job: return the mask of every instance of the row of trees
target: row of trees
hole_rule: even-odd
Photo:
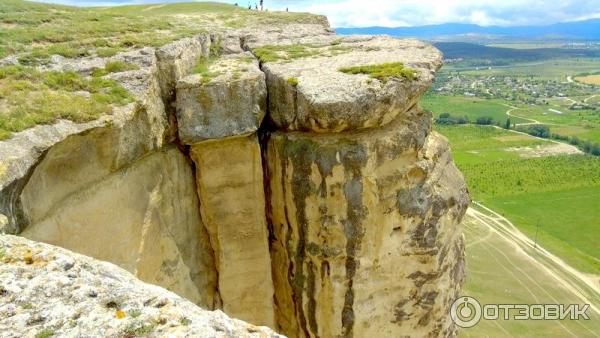
[[[542,125],[531,125],[529,126],[516,128],[516,130],[535,136],[539,137],[544,138],[554,139],[559,141],[566,142],[577,147],[586,153],[596,156],[600,156],[600,144],[588,141],[582,140],[575,136],[571,137],[557,134],[551,132],[548,126]]]
[[[600,144],[582,140],[575,136],[571,137],[557,134],[551,132],[548,126],[539,124],[524,126],[518,126],[513,125],[509,117],[503,124],[490,117],[478,117],[475,121],[471,121],[468,116],[454,116],[448,113],[443,113],[435,120],[436,124],[445,125],[461,125],[465,124],[488,125],[494,125],[508,129],[514,129],[518,131],[526,133],[533,136],[549,139],[554,139],[559,141],[566,142],[577,147],[586,153],[596,156],[600,156]]]
[[[493,117],[478,117],[475,121],[471,121],[468,116],[454,116],[448,113],[443,113],[437,118],[435,122],[442,125],[452,125],[471,124],[471,123],[479,125],[496,125],[500,126],[500,122],[494,121]]]

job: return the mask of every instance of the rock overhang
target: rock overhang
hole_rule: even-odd
[[[319,37],[301,38],[292,41],[287,45],[279,45],[282,51],[272,51],[271,59],[262,62],[262,70],[266,73],[269,96],[269,118],[278,129],[293,131],[330,132],[342,132],[383,126],[409,110],[415,104],[430,85],[436,71],[442,66],[442,54],[430,44],[410,39],[397,39],[386,36],[376,36],[340,37],[333,35],[324,35]],[[367,74],[345,74],[341,69],[358,66],[374,66],[399,62],[416,73],[416,79],[394,77],[384,80],[373,78]],[[260,57],[261,48],[265,48],[264,44],[256,44],[252,51]],[[301,56],[296,59],[294,53]]]

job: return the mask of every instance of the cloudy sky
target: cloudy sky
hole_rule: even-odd
[[[327,15],[333,27],[396,26],[414,26],[445,23],[472,23],[482,25],[499,25],[503,26],[526,25],[539,25],[593,18],[600,18],[600,0],[412,0],[336,0],[328,1],[306,0],[265,0],[266,7],[275,10],[289,7],[291,11],[305,11]],[[171,0],[87,0],[82,1],[74,0],[37,0],[44,2],[60,3],[83,6],[88,5],[108,5],[171,2],[179,2]],[[248,4],[248,0],[224,0],[220,2],[237,3],[243,6]],[[251,0],[252,5],[259,0]]]

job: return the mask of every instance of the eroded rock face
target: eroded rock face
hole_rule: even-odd
[[[61,198],[48,209],[44,201],[57,201],[44,196],[54,196],[53,184],[63,188],[69,179],[62,176],[75,171],[63,166],[51,166],[54,158],[62,158],[64,154],[51,152],[37,169],[24,191],[23,202],[33,222],[20,234],[28,238],[53,244],[119,265],[144,281],[162,286],[208,309],[212,309],[216,290],[216,273],[210,244],[198,208],[199,204],[195,189],[194,178],[189,162],[177,148],[170,147],[146,157],[127,168],[114,172],[100,181],[82,187]],[[39,194],[42,187],[46,187],[43,194]],[[73,180],[78,182],[78,177],[74,175]]]
[[[52,158],[52,163],[47,163],[58,175],[55,181],[46,181],[44,186],[34,188],[33,195],[37,195],[37,202],[42,203],[41,209],[46,209],[72,192],[89,185],[110,173],[128,166],[149,152],[159,149],[169,143],[173,134],[161,95],[156,57],[153,52],[143,49],[134,53],[128,53],[119,57],[136,65],[141,69],[109,75],[136,97],[136,102],[123,107],[115,107],[112,115],[105,115],[94,121],[79,124],[62,120],[53,125],[42,125],[15,134],[12,138],[0,143],[0,213],[6,215],[9,220],[5,232],[17,234],[38,215],[30,215],[24,210],[21,195],[35,169],[44,159],[49,151],[61,154]],[[54,70],[73,70],[72,64],[56,64]],[[41,195],[38,190],[43,188],[51,194],[47,196]],[[90,71],[86,66],[81,72]]]
[[[269,168],[271,217],[274,240],[271,247],[274,266],[281,267],[274,276],[279,319],[282,331],[289,336],[345,337],[446,336],[452,333],[452,323],[447,321],[446,310],[459,291],[463,279],[462,234],[455,228],[468,203],[462,177],[452,163],[444,140],[429,131],[430,116],[413,109],[410,118],[397,120],[379,130],[342,136],[334,135],[319,136],[299,133],[274,133],[269,141],[267,158]]]
[[[418,109],[418,102],[441,65],[441,54],[431,46],[418,41],[366,36],[336,37],[325,23],[198,35],[155,49],[147,48],[113,57],[139,65],[139,70],[107,75],[135,95],[137,102],[89,124],[64,122],[25,131],[0,144],[0,232],[21,232],[25,237],[54,244],[117,264],[143,280],[164,287],[207,309],[223,309],[226,313],[254,324],[269,326],[291,337],[444,337],[456,334],[448,312],[464,281],[464,245],[459,224],[469,202],[463,178],[452,162],[446,140],[431,131],[431,116]],[[158,334],[228,336],[272,335],[269,330],[250,328],[248,333],[228,324],[176,325],[171,313],[160,319],[162,307],[139,302],[154,291],[145,290],[132,295],[124,309],[142,308],[142,319],[153,318]],[[20,268],[4,267],[8,274],[17,269],[20,288],[27,285],[21,272],[38,268],[53,279],[63,266],[48,257],[48,247],[6,237],[0,240],[11,251],[13,246],[40,249],[39,260],[10,258]],[[68,323],[103,336],[120,335],[124,326],[109,321],[111,313],[92,302],[83,313],[99,312],[97,324],[75,318]],[[400,62],[417,76],[414,80],[397,75],[384,78],[342,72],[341,68],[379,64]],[[92,57],[79,65],[58,59],[47,68],[57,70],[66,69],[88,74],[108,61]],[[77,302],[89,305],[81,290],[69,296],[54,295],[66,303],[68,318]],[[12,306],[8,324],[24,331],[20,310]],[[89,278],[106,272],[84,264],[70,280],[85,272]],[[274,54],[260,62],[252,54],[265,45]],[[53,328],[68,329],[51,311]],[[174,308],[175,313],[199,311],[186,305]],[[204,70],[191,74],[200,61],[206,62]],[[52,279],[47,294],[58,292]],[[132,291],[111,281],[120,292]],[[36,290],[24,295],[41,299]],[[133,318],[130,325],[145,325]]]
[[[65,337],[91,336],[96,337],[130,337],[137,336],[160,337],[262,337],[283,337],[266,328],[255,326],[230,318],[221,311],[206,311],[164,289],[141,282],[129,273],[113,264],[102,262],[49,245],[30,241],[20,237],[0,234],[0,288],[2,295],[0,299],[0,331],[3,337],[34,337],[41,334]]]
[[[442,56],[433,46],[414,40],[401,40],[384,37],[372,37],[363,40],[351,39],[343,39],[327,36],[312,42],[325,46],[318,48],[310,48],[308,52],[316,55],[311,58],[302,58],[286,62],[266,63],[263,68],[267,76],[267,82],[270,95],[269,106],[270,117],[278,129],[320,132],[338,132],[383,126],[406,112],[413,107],[432,82],[434,72],[442,65]],[[383,82],[370,79],[368,75],[351,75],[343,73],[339,69],[361,65],[375,65],[399,61],[419,74],[415,81],[391,81]],[[289,78],[296,79],[297,84],[290,84]]]

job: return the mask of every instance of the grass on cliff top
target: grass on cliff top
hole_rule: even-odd
[[[1,0],[0,5],[0,58],[17,53],[22,64],[37,64],[46,62],[50,55],[55,54],[70,58],[95,55],[107,57],[122,51],[148,46],[159,47],[172,41],[203,32],[212,27],[219,28],[238,28],[254,25],[289,23],[293,22],[312,23],[323,22],[323,17],[300,13],[261,12],[253,11],[230,5],[213,3],[187,3],[156,5],[142,5],[110,7],[84,8],[28,2],[19,0]]]
[[[291,61],[297,59],[318,56],[333,56],[345,53],[351,51],[353,48],[346,46],[341,46],[338,42],[334,41],[329,45],[307,44],[279,45],[267,45],[254,49],[253,52],[260,61],[264,63],[282,61]]]
[[[371,76],[369,77],[385,82],[391,78],[414,80],[417,78],[414,70],[405,67],[402,63],[397,62],[395,63],[385,63],[377,65],[367,65],[343,68],[340,68],[339,71],[348,74],[366,74]]]
[[[212,64],[216,61],[217,57],[211,57],[209,58],[200,58],[197,63],[195,67],[192,69],[192,73],[201,75],[202,77],[201,83],[204,85],[210,82],[215,78],[223,73],[216,71],[211,71],[210,68]]]
[[[112,73],[116,73],[128,71],[133,70],[138,70],[139,68],[138,66],[133,64],[121,61],[110,61],[106,63],[105,68],[95,70],[91,75],[95,77],[100,77]]]
[[[6,139],[14,132],[18,132],[39,124],[49,124],[54,122],[58,119],[67,119],[76,122],[84,122],[93,120],[104,114],[112,114],[112,105],[124,105],[134,100],[126,90],[113,81],[97,77],[85,78],[74,72],[41,72],[31,67],[15,66],[0,67],[0,139]]]

